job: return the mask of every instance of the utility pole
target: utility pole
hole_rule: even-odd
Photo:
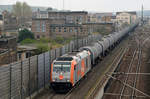
[[[78,41],[78,31],[79,33],[78,29],[79,23],[78,25],[79,20],[77,18],[77,52],[79,48]]]
[[[66,10],[64,9],[65,3],[65,1],[63,0],[63,10]]]
[[[142,3],[142,7],[141,16],[141,20],[143,24],[143,5]]]

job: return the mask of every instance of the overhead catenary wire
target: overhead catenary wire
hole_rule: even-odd
[[[111,77],[113,79],[118,81],[124,85],[140,93],[144,95],[145,95],[145,96],[150,98],[150,95],[147,94],[143,92],[138,89],[131,86],[130,85],[123,82],[121,80],[114,77],[110,75],[106,74],[106,76]]]
[[[108,95],[115,96],[119,96],[122,94],[110,93],[104,93],[104,95]],[[136,95],[133,97],[142,98],[146,98],[146,96],[136,96]],[[122,95],[124,97],[131,97],[131,95]]]
[[[115,72],[110,74],[117,75],[139,75],[150,76],[150,73],[131,73],[119,72]]]

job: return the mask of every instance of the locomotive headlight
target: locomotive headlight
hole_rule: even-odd
[[[67,80],[67,82],[70,82],[70,80]]]
[[[51,80],[54,82],[55,82],[55,79]]]

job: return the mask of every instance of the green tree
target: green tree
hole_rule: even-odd
[[[34,34],[30,31],[28,29],[24,29],[24,30],[19,31],[18,42],[20,42],[28,38],[33,39],[34,39]]]

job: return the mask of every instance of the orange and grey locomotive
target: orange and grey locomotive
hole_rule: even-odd
[[[85,50],[84,51],[78,52],[72,52],[64,55],[60,57],[53,61],[52,65],[51,66],[51,84],[52,88],[56,91],[64,91],[68,90],[74,86],[82,77],[83,79],[83,77],[91,68],[91,61],[90,52]]]

